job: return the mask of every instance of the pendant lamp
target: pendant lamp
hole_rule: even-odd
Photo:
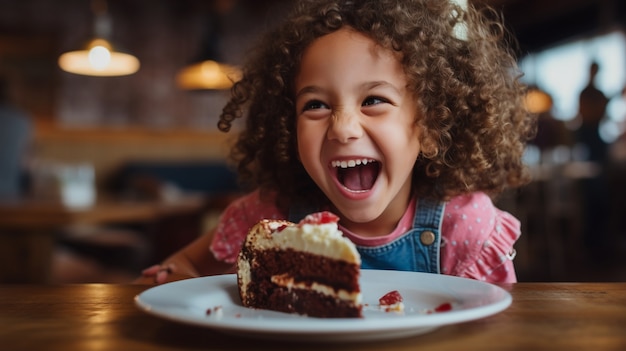
[[[241,73],[237,67],[207,59],[203,61],[191,64],[181,69],[177,75],[177,83],[180,88],[187,90],[217,90],[228,89],[232,86],[234,82],[240,79]]]
[[[238,67],[221,62],[218,48],[219,44],[221,24],[220,25],[221,13],[227,11],[224,9],[210,12],[204,24],[205,31],[202,35],[201,47],[199,51],[199,55],[188,65],[182,68],[178,73],[176,78],[178,87],[185,90],[218,90],[229,89],[235,82],[241,78],[241,72]],[[228,2],[232,7],[232,2]]]
[[[132,74],[138,71],[140,64],[139,60],[134,56],[130,54],[116,51],[111,43],[110,38],[112,30],[111,20],[107,12],[106,2],[93,0],[92,9],[95,15],[94,28],[94,32],[95,38],[90,41],[83,50],[72,51],[62,54],[58,60],[58,64],[64,71],[76,74],[91,76],[123,76]]]
[[[525,104],[528,111],[533,114],[541,114],[550,111],[553,105],[553,101],[551,96],[548,93],[536,86],[531,86],[527,91],[525,98]]]

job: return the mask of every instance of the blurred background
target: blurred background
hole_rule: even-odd
[[[233,170],[224,162],[231,135],[218,132],[215,124],[228,95],[229,79],[239,75],[237,68],[260,33],[279,21],[293,3],[285,0],[57,0],[0,0],[0,283],[23,282],[128,282],[149,264],[155,263],[212,227],[221,210],[239,193]],[[533,182],[524,188],[504,194],[497,204],[521,219],[524,234],[516,249],[519,281],[626,281],[626,220],[624,210],[626,195],[626,2],[619,0],[468,0],[477,6],[488,4],[501,11],[518,44],[515,48],[529,91],[526,103],[539,117],[539,133],[527,149],[526,160],[533,173]]]

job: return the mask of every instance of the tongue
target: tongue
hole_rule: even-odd
[[[377,175],[377,166],[373,164],[369,164],[365,166],[360,166],[343,169],[341,171],[343,180],[342,182],[348,189],[356,191],[365,190],[371,189],[376,179]]]

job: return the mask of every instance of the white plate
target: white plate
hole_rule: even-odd
[[[241,305],[235,274],[196,278],[174,282],[150,288],[135,297],[135,304],[146,312],[169,320],[211,328],[225,333],[256,337],[286,340],[315,341],[356,341],[389,339],[415,335],[431,331],[440,326],[474,320],[495,314],[507,308],[512,302],[511,294],[497,286],[474,280],[444,275],[396,271],[362,270],[360,279],[364,306],[363,312],[364,318],[338,319],[314,318],[291,314],[246,308]],[[398,290],[403,297],[405,307],[403,312],[387,312],[379,308],[378,299],[392,290]],[[445,303],[451,303],[452,310],[445,312],[432,312],[435,308]]]

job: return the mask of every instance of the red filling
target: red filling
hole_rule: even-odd
[[[444,312],[451,311],[452,309],[452,305],[449,303],[443,303],[435,308],[435,312]]]
[[[379,304],[383,306],[394,305],[403,301],[403,299],[400,293],[396,290],[395,290],[386,294],[379,299]]]
[[[318,225],[331,223],[335,223],[339,221],[339,217],[332,213],[327,211],[322,211],[324,212],[319,212],[310,214],[306,216],[303,220],[301,220],[299,224],[309,224]]]

